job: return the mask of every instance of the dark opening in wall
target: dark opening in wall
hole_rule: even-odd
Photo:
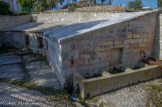
[[[110,56],[111,65],[121,64],[122,62],[122,55],[123,49],[121,48],[115,48],[111,50],[111,58]]]
[[[46,39],[46,48],[48,51],[48,41]]]
[[[25,36],[25,44],[27,48],[29,45],[29,36]]]
[[[38,48],[43,48],[43,38],[41,37],[37,37],[38,44]]]

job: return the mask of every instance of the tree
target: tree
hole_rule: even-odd
[[[31,11],[33,4],[34,0],[18,0],[19,5],[21,6],[21,10],[24,11]]]
[[[107,0],[101,0],[103,6],[103,3]]]
[[[22,11],[32,11],[33,10],[37,12],[43,11],[50,10],[53,8],[55,8],[58,3],[62,4],[65,0],[18,0],[19,3],[21,7]]]
[[[4,15],[7,14],[12,14],[12,12],[9,7],[9,4],[5,2],[0,0],[0,14]]]
[[[108,5],[112,5],[112,1],[114,0],[108,0]]]
[[[162,7],[162,0],[157,0],[158,2],[158,7]]]
[[[134,0],[136,1],[132,1],[128,2],[128,8],[130,9],[134,8],[132,9],[138,9],[142,8],[142,0]]]

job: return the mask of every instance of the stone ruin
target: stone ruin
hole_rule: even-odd
[[[33,51],[33,53],[37,53],[46,55],[49,62],[60,83],[62,88],[65,88],[72,85],[73,79],[73,72],[77,72],[83,76],[88,78],[93,76],[98,75],[103,71],[111,71],[115,67],[120,65],[125,66],[130,68],[134,68],[138,64],[142,57],[142,51],[148,57],[152,56],[158,50],[158,46],[152,44],[156,44],[159,40],[157,36],[157,20],[159,16],[159,11],[153,11],[131,12],[125,12],[125,7],[120,5],[121,6],[112,6],[94,7],[88,8],[78,9],[74,12],[68,12],[67,10],[63,10],[48,12],[37,14],[33,14],[29,16],[20,16],[20,21],[13,17],[9,16],[12,20],[12,25],[9,20],[6,20],[7,26],[4,28],[2,25],[0,33],[0,46],[10,46],[18,48],[27,48]],[[18,20],[16,21],[21,25],[14,25],[14,20]],[[26,21],[28,17],[29,22],[24,22],[24,18]],[[8,18],[3,18],[2,22]],[[0,16],[3,17],[8,17],[6,16]],[[157,50],[154,50],[155,47]]]

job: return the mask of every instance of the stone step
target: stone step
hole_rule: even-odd
[[[39,59],[35,60],[31,60],[31,61],[28,60],[33,59],[35,58],[31,55],[32,56],[27,55],[29,56],[24,56],[25,61],[30,61],[26,63],[26,68],[29,73],[29,74],[31,77],[33,82],[38,86],[47,87],[51,87],[58,90],[59,88],[60,90],[60,85],[58,80],[55,74],[50,65],[46,64],[45,61],[40,59],[39,61]]]

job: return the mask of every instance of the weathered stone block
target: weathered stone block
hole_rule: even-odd
[[[98,52],[96,53],[97,57],[108,57],[109,56],[109,52]]]
[[[127,37],[128,39],[132,39],[133,35],[132,34],[128,34]]]
[[[101,41],[103,42],[98,42],[97,45],[99,46],[103,46],[112,45],[114,43],[111,41]]]
[[[105,48],[103,47],[95,47],[94,50],[96,52],[105,51]]]
[[[116,40],[118,41],[114,41],[114,45],[121,45],[122,43],[122,41],[120,40]]]
[[[132,48],[130,49],[134,48],[138,48],[139,46],[139,44],[137,43],[133,43],[129,45],[129,48]]]
[[[86,59],[90,59],[92,57],[90,55],[86,54],[85,55],[81,55],[81,58]]]
[[[138,34],[133,34],[133,38],[136,39],[140,38],[141,36]]]
[[[125,40],[124,43],[124,44],[135,43],[142,43],[143,41],[143,39],[127,39],[129,40]]]
[[[143,42],[149,42],[153,41],[153,38],[144,38]]]
[[[84,65],[84,60],[82,59],[75,59],[74,61],[74,65],[75,67]]]
[[[146,47],[146,43],[140,43],[139,45],[140,49],[142,47]]]
[[[113,46],[107,46],[105,47],[106,49],[104,50],[109,51],[110,51],[112,47]]]

